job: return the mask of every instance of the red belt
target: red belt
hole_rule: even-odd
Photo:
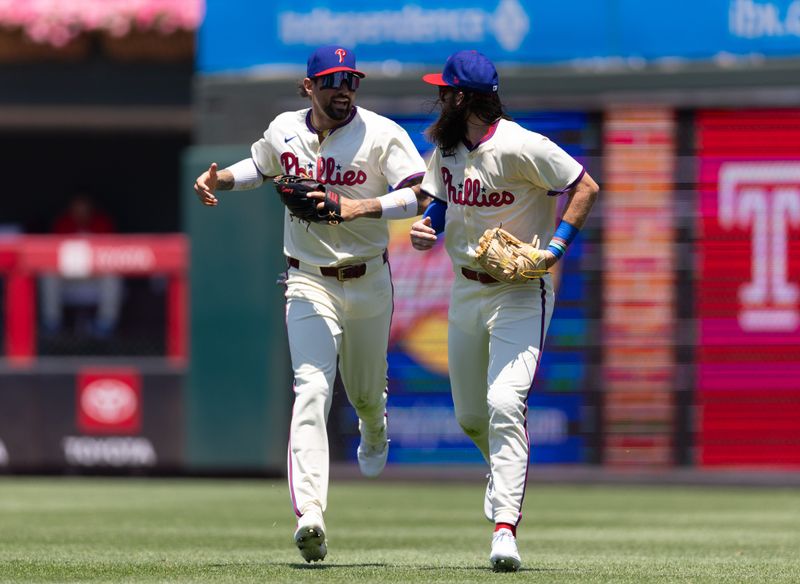
[[[340,281],[344,281],[361,277],[365,275],[367,270],[367,263],[361,263],[359,264],[351,264],[339,267],[317,267],[321,275],[331,277],[335,277]],[[292,257],[287,257],[288,266],[299,269],[300,265],[300,261]],[[388,260],[388,250],[385,250],[382,257],[384,265]]]
[[[468,279],[472,280],[477,281],[483,284],[490,284],[496,283],[500,282],[488,274],[484,272],[478,272],[462,266],[461,271],[462,275]]]

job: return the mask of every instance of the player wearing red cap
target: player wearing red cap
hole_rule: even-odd
[[[461,427],[481,451],[491,470],[483,507],[487,518],[495,523],[490,560],[495,571],[517,571],[522,563],[516,543],[516,529],[521,517],[530,448],[526,425],[527,403],[553,309],[554,293],[550,274],[521,283],[501,283],[481,269],[475,258],[479,240],[485,230],[501,226],[523,241],[550,241],[545,258],[548,269],[554,265],[583,225],[597,195],[598,187],[580,164],[547,138],[523,128],[507,117],[498,95],[498,74],[492,62],[477,51],[461,51],[449,56],[441,74],[427,74],[423,80],[439,87],[440,116],[428,130],[428,137],[437,146],[422,183],[422,191],[434,197],[422,220],[413,224],[410,235],[413,247],[422,251],[433,247],[438,233],[445,232],[445,245],[456,272],[449,308],[448,345],[449,371],[456,416]],[[556,196],[569,197],[560,224],[556,229]]]

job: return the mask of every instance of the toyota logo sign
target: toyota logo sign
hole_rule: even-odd
[[[78,377],[78,428],[86,433],[119,434],[136,434],[141,426],[140,380],[138,372],[129,370],[108,371],[97,370],[85,372]]]
[[[85,387],[81,399],[81,407],[87,416],[103,424],[120,424],[129,418],[137,411],[138,399],[130,385],[116,379],[101,379],[91,383]]]

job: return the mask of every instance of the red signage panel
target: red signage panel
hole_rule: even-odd
[[[702,112],[698,115],[699,195],[698,255],[696,301],[698,324],[697,384],[700,412],[697,442],[701,465],[800,465],[800,275],[800,110]]]
[[[138,371],[126,368],[104,369],[88,368],[80,371],[77,376],[77,424],[80,431],[86,434],[137,434],[141,429],[142,410],[141,395],[141,379]]]

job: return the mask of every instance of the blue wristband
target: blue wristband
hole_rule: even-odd
[[[562,220],[556,230],[552,239],[547,248],[547,250],[554,254],[559,260],[564,254],[568,246],[575,238],[579,232],[579,229],[566,221]]]
[[[431,226],[435,231],[437,235],[442,233],[445,228],[445,216],[447,208],[447,203],[434,197],[423,214],[423,219],[426,217],[430,217],[431,221]]]

